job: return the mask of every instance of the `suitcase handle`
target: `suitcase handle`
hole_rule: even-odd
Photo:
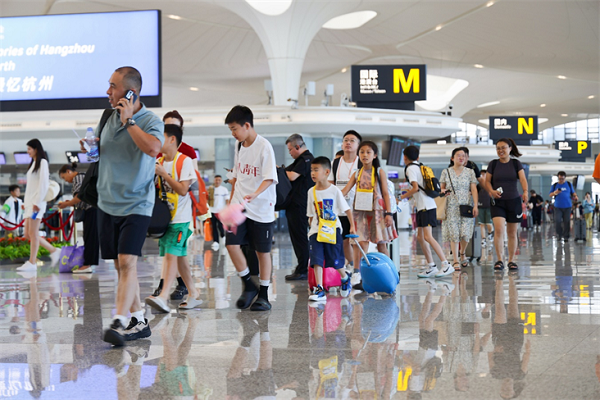
[[[371,266],[366,254],[356,239],[360,236],[359,235],[353,234],[349,234],[345,236],[350,239],[353,239],[354,242],[359,249],[362,254],[364,259],[369,267],[370,266]],[[351,243],[352,245],[352,240]]]

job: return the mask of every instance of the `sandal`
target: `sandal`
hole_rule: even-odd
[[[508,265],[509,270],[513,271],[518,270],[518,266],[517,264],[513,262],[509,262]]]
[[[198,299],[190,298],[190,296],[188,296],[185,301],[179,304],[178,308],[180,309],[184,309],[189,310],[194,309],[200,306],[203,302],[202,300]]]
[[[497,261],[494,265],[494,269],[498,271],[502,271],[504,269],[504,265],[502,261]]]
[[[466,259],[466,255],[465,253],[461,253],[460,255],[461,259],[461,265],[462,267],[466,267],[469,265],[469,261],[470,260]],[[463,258],[464,256],[464,260]]]
[[[459,262],[456,262],[452,264],[452,268],[453,267],[455,271],[460,271],[461,269],[461,267]]]

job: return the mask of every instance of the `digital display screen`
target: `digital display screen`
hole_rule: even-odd
[[[87,154],[85,153],[77,153],[77,154],[79,161],[77,162],[82,163],[90,163],[90,161],[88,161]]]
[[[6,158],[5,153],[0,153],[0,165],[5,165],[6,163]]]
[[[388,179],[398,179],[399,175],[398,171],[389,171],[388,174]]]
[[[384,141],[383,154],[385,155],[387,146],[387,158],[387,165],[392,166],[405,166],[403,152],[406,147],[412,145],[420,147],[420,143],[413,140],[395,136],[391,136],[387,145]]]
[[[15,163],[18,164],[30,164],[31,162],[31,158],[28,154],[27,152],[15,152],[14,154],[13,152]]]
[[[87,159],[87,154],[85,153],[81,153],[80,151],[76,150],[74,151],[66,151],[65,153],[67,160],[68,164],[77,163],[90,163]]]
[[[161,87],[160,10],[57,15],[10,17],[0,18],[0,93],[0,111],[13,111],[105,108],[109,106],[106,93],[110,76],[118,67],[131,66],[139,70],[142,76],[142,100],[147,106],[156,107],[161,105]]]

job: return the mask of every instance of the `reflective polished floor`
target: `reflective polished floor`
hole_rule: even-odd
[[[402,232],[399,239],[401,280],[395,297],[370,297],[353,293],[347,299],[332,293],[324,306],[309,305],[306,282],[288,284],[283,280],[295,260],[287,236],[277,235],[273,255],[275,269],[271,297],[273,308],[269,313],[240,312],[233,305],[242,288],[223,246],[216,252],[200,239],[192,239],[190,260],[197,285],[202,291],[203,308],[185,313],[157,314],[147,313],[153,336],[115,349],[101,341],[102,328],[108,326],[114,311],[116,275],[112,264],[103,262],[92,276],[61,274],[47,266],[41,266],[36,277],[23,277],[15,272],[15,266],[0,266],[0,398],[29,399],[356,399],[600,399],[600,245],[597,233],[589,232],[586,243],[558,243],[546,225],[539,231],[519,231],[519,274],[494,274],[491,247],[486,248],[480,261],[451,276],[431,281],[416,278],[423,261],[413,233]],[[149,241],[139,269],[142,297],[149,295],[157,285],[161,261],[154,242]]]

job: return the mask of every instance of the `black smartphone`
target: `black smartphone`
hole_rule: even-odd
[[[124,98],[129,101],[133,96],[133,102],[135,103],[137,100],[137,95],[131,90],[130,90],[125,94]]]

